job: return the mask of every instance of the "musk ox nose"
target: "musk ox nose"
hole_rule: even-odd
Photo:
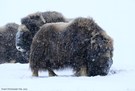
[[[19,46],[16,46],[16,49],[21,52],[25,52],[26,51]]]
[[[113,64],[113,60],[111,58],[109,59],[108,60],[104,66],[102,72],[101,76],[102,75],[107,75],[110,69],[112,64]]]
[[[109,60],[107,61],[106,68],[107,66],[109,70],[111,66],[112,66],[113,62],[113,61],[110,57]]]

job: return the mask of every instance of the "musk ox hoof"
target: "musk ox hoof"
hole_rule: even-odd
[[[52,69],[48,68],[48,71],[49,77],[57,76],[57,74],[55,74],[55,73]],[[38,74],[38,70],[37,69],[32,71],[32,76],[36,77],[40,76]]]
[[[40,76],[38,74],[38,70],[33,70],[32,75],[32,76],[36,77]]]
[[[75,71],[75,74],[73,75],[78,76],[88,76],[87,72],[87,68],[84,66],[79,68],[81,69],[79,71]]]
[[[52,69],[48,69],[49,77],[56,76],[57,76],[57,73],[56,75]]]

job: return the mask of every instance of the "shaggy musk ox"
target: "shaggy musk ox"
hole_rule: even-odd
[[[66,22],[66,21],[62,14],[58,12],[52,11],[48,11],[46,12],[37,12],[33,14],[31,14],[21,19],[21,24],[18,30],[19,30],[16,35],[16,48],[23,53],[26,59],[28,59],[30,48],[31,43],[33,38],[35,34],[40,28],[43,24],[54,22]]]
[[[33,39],[30,52],[30,67],[34,76],[38,76],[38,71],[43,70],[48,70],[49,74],[49,76],[54,76],[56,75],[53,70],[54,69],[62,69],[66,67],[71,67],[75,73],[76,76],[90,76],[103,75],[107,75],[111,66],[113,62],[112,58],[113,54],[113,42],[111,38],[107,35],[105,31],[98,26],[91,18],[86,18],[81,17],[74,19],[72,22],[68,23],[50,23],[43,25],[41,29],[37,32]]]
[[[26,63],[29,61],[27,60],[26,60],[22,57],[21,52],[20,52],[16,49],[15,42],[15,36],[17,32],[19,25],[14,23],[9,23],[1,27],[0,28],[0,63],[11,62],[15,62]]]

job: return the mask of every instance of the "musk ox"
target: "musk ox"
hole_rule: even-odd
[[[43,24],[54,22],[66,22],[65,18],[64,17],[61,13],[54,11],[48,11],[46,12],[37,12],[33,14],[31,14],[21,19],[21,24],[19,28],[19,30],[16,35],[16,48],[23,53],[26,59],[28,59],[30,48],[31,43],[33,38],[35,34],[40,28]]]
[[[26,63],[29,61],[27,60],[26,60],[22,57],[21,52],[16,49],[15,42],[15,38],[19,25],[14,23],[9,23],[1,27],[0,28],[0,63],[11,62],[15,62]]]
[[[66,67],[71,67],[75,73],[76,76],[90,76],[103,75],[107,75],[111,66],[113,62],[112,58],[113,54],[113,42],[112,38],[107,35],[105,31],[96,24],[92,18],[87,18],[79,17],[68,23],[50,23],[43,25],[41,29],[36,33],[33,39],[30,52],[30,59],[29,57],[30,66],[33,76],[38,76],[38,71],[43,70],[48,70],[49,74],[49,76],[56,76],[55,71],[54,73],[53,69],[62,69]]]

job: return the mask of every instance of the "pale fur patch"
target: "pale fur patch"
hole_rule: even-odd
[[[87,76],[87,69],[84,65],[83,67],[81,67],[79,74],[80,72],[80,76]]]
[[[10,63],[15,63],[17,61],[15,60],[11,60]]]
[[[112,43],[113,46],[113,39],[108,35],[107,34],[105,31],[102,31],[101,33],[105,38],[109,40],[109,43]]]
[[[22,25],[19,26],[18,31],[24,31],[22,32],[29,31],[29,30],[26,26],[22,24]]]
[[[45,27],[52,26],[56,28],[55,30],[59,32],[64,30],[70,23],[64,22],[58,22],[56,23],[48,23],[44,25]]]
[[[6,30],[6,28],[7,27],[4,26],[0,27],[0,32],[6,32],[5,28]]]

